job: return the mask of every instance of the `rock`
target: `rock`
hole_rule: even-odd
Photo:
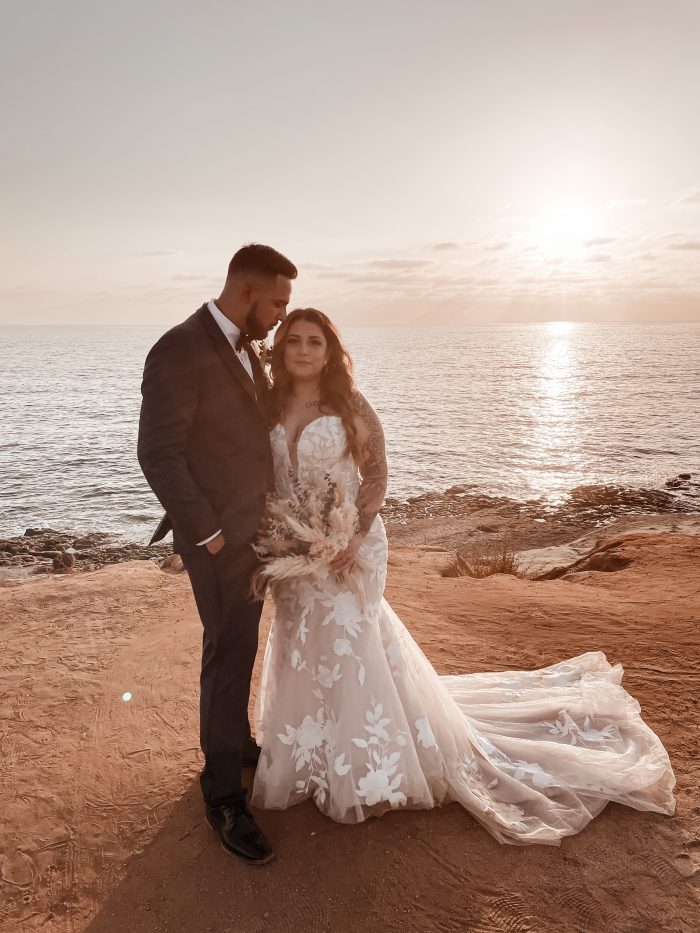
[[[179,573],[184,572],[185,569],[181,558],[179,554],[173,554],[166,557],[162,562],[160,566],[160,569],[168,573]]]
[[[53,559],[53,571],[61,573],[70,572],[75,568],[76,560],[75,553],[68,550],[66,550]]]
[[[574,573],[587,571],[606,572],[616,572],[625,568],[631,564],[632,560],[617,554],[601,553],[597,553],[592,555],[576,566]]]
[[[73,542],[73,547],[79,550],[82,549],[91,549],[109,537],[108,535],[93,534],[77,538]]]
[[[465,485],[456,485],[452,486],[445,490],[444,495],[449,497],[456,496],[461,496],[469,493],[470,489],[476,488],[475,484],[469,484]]]

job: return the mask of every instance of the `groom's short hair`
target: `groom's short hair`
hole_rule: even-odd
[[[297,277],[298,271],[295,265],[283,255],[270,246],[259,244],[248,244],[237,251],[230,261],[228,269],[228,277],[240,274],[254,274],[269,277],[280,275],[291,280]]]

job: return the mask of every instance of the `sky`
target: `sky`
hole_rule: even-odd
[[[270,0],[257,4],[235,0],[0,0],[0,177],[3,189],[0,222],[0,324],[174,324],[220,291],[229,258],[246,241],[270,243],[300,267],[291,305],[315,305],[341,324],[431,325],[558,320],[621,322],[700,321],[700,4],[695,0],[362,0]]]

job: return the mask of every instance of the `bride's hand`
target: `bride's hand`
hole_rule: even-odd
[[[350,573],[354,570],[357,564],[357,554],[363,539],[362,534],[356,533],[350,541],[346,549],[338,553],[330,564],[330,569],[337,574]]]

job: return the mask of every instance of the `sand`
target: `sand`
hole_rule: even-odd
[[[0,660],[0,928],[4,931],[241,931],[452,931],[538,933],[697,931],[700,927],[700,809],[697,708],[700,680],[700,536],[632,529],[603,543],[610,571],[582,569],[555,580],[535,581],[500,575],[481,580],[440,576],[452,554],[435,548],[395,547],[391,552],[388,599],[441,673],[535,667],[597,648],[625,666],[625,685],[641,702],[646,719],[666,744],[678,779],[676,816],[670,818],[611,805],[584,832],[556,848],[501,846],[457,804],[429,812],[396,812],[355,827],[333,824],[308,802],[285,812],[257,811],[258,820],[276,846],[276,861],[255,869],[224,854],[204,820],[197,781],[199,767],[197,688],[201,631],[186,577],[164,573],[152,562],[121,563],[90,573],[45,577],[0,589],[3,650]]]

